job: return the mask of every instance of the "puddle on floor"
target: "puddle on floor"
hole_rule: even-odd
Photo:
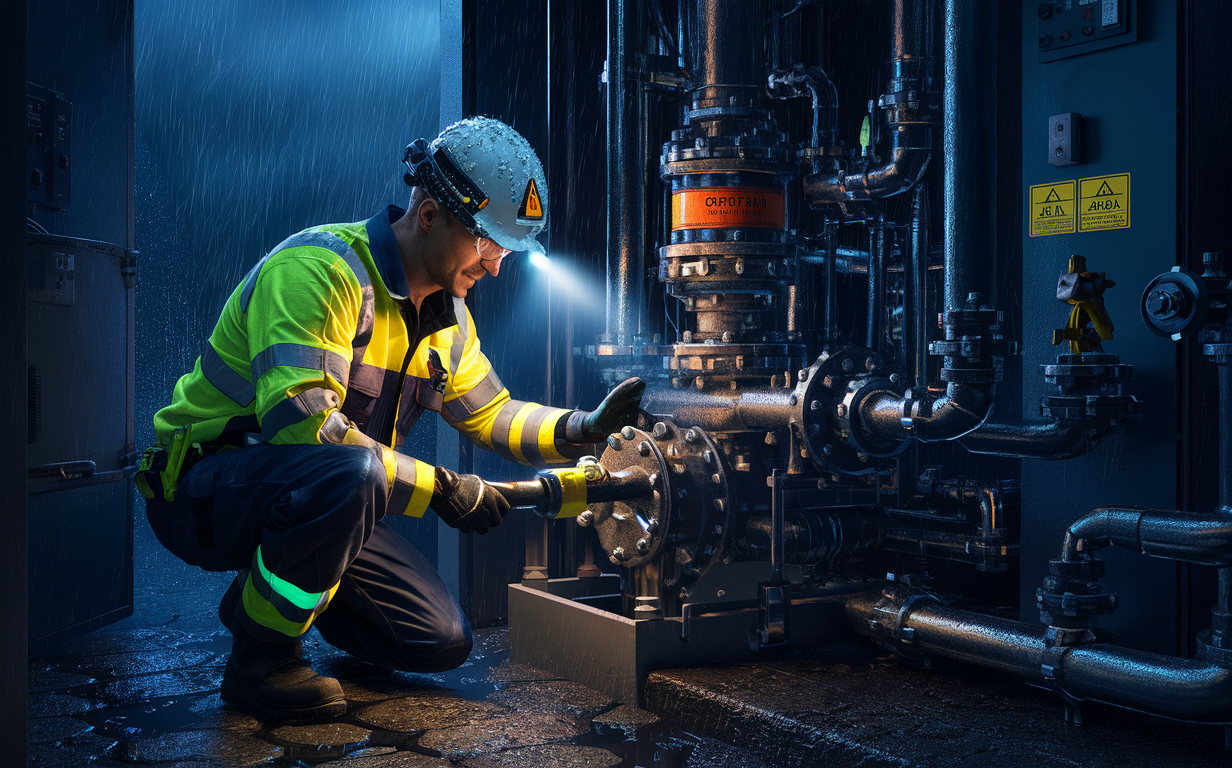
[[[140,759],[142,741],[167,734],[190,730],[208,720],[216,710],[205,701],[218,695],[217,688],[100,708],[73,715],[89,724],[93,734],[115,742],[107,756],[124,761]],[[620,758],[620,768],[679,768],[685,765],[700,739],[665,722],[633,727],[592,722],[590,731],[560,743],[605,749]],[[439,758],[441,753],[417,744],[425,731],[402,732],[374,729],[349,714],[338,720],[371,731],[367,738],[342,744],[303,745],[273,735],[279,725],[270,724],[247,734],[282,749],[282,754],[265,764],[275,768],[294,768],[313,766],[346,757],[360,757],[407,751]],[[508,659],[508,649],[488,650],[477,643],[475,653],[464,667],[431,676],[428,688],[441,693],[449,692],[461,699],[481,701],[511,683],[489,681],[490,671]],[[179,649],[200,649],[215,653],[219,665],[229,650],[230,636],[219,634],[179,644]],[[96,680],[54,692],[98,699],[104,686],[118,678],[103,674]],[[408,682],[407,693],[425,689],[425,685]],[[306,648],[307,655],[314,656],[314,648]]]

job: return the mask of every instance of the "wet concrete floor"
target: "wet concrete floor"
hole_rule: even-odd
[[[458,765],[467,768],[603,768],[618,766],[653,768],[770,768],[749,750],[730,747],[646,711],[621,705],[602,694],[534,668],[508,663],[508,631],[502,628],[477,631],[475,649],[465,666],[444,674],[390,673],[358,661],[312,638],[304,646],[316,669],[341,680],[349,702],[349,713],[335,722],[304,725],[267,724],[223,704],[217,694],[231,637],[222,630],[202,634],[169,628],[138,628],[100,631],[30,664],[29,765],[41,768],[133,765],[205,768],[228,766],[344,766],[348,768],[424,767]]]
[[[691,734],[716,736],[731,744],[755,748],[763,760],[775,766],[996,766],[1000,768],[1033,768],[1040,766],[1207,768],[1232,766],[1232,750],[1226,750],[1224,726],[1181,723],[1091,702],[1081,705],[1082,726],[1066,725],[1062,701],[1053,693],[1027,687],[1020,679],[970,667],[940,665],[933,670],[907,667],[865,642],[855,641],[767,655],[751,663],[653,672],[646,683],[646,706],[669,720],[685,724]]]

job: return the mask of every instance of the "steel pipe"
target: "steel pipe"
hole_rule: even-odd
[[[1111,507],[1098,509],[1071,524],[1065,533],[1061,559],[1068,561],[1078,560],[1082,554],[1109,546],[1117,546],[1152,556],[1204,565],[1225,566],[1232,565],[1232,510],[1221,508],[1206,514],[1172,510]]]
[[[748,388],[739,391],[701,391],[689,389],[671,389],[660,387],[649,387],[643,395],[642,408],[653,414],[668,415],[677,423],[697,426],[707,431],[727,432],[734,431],[770,431],[783,429],[787,426],[794,407],[791,403],[792,389],[764,387]]]
[[[627,343],[642,331],[644,259],[645,205],[644,197],[645,161],[641,147],[639,124],[646,116],[629,113],[629,106],[641,101],[626,99],[629,57],[636,54],[636,42],[630,40],[629,7],[627,0],[607,0],[607,43],[606,160],[608,216],[607,227],[606,323],[605,332],[610,341],[619,344]]]
[[[1094,425],[1076,421],[1007,423],[985,423],[957,440],[970,453],[1025,459],[1062,460],[1084,455],[1098,446],[1102,438],[1117,430],[1112,427],[1101,429]]]
[[[1077,699],[1089,699],[1170,717],[1221,722],[1232,719],[1232,667],[1217,662],[1169,657],[1100,643],[1061,648],[1046,648],[1046,628],[1004,618],[952,608],[934,599],[885,599],[879,592],[857,594],[844,600],[851,624],[859,632],[911,656],[939,657],[990,668],[1054,687]]]

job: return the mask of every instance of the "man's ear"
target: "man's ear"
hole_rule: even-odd
[[[430,233],[433,227],[439,222],[442,212],[437,201],[430,197],[425,197],[420,203],[416,212],[416,217],[418,225],[425,235]]]

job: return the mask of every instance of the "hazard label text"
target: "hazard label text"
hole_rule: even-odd
[[[1130,227],[1130,174],[1119,174],[1106,176],[1079,179],[1079,230],[1083,232],[1125,228]]]
[[[1029,233],[1031,237],[1050,235],[1074,233],[1076,229],[1077,215],[1074,180],[1049,184],[1030,186]]]

